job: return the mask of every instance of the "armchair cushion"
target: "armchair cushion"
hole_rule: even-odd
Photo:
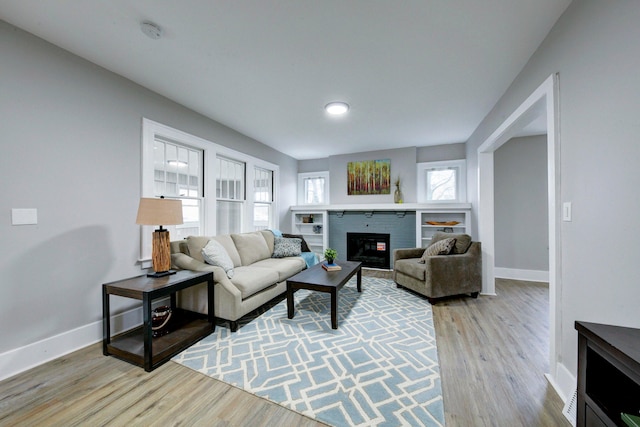
[[[451,253],[456,254],[465,254],[471,245],[472,239],[470,235],[466,234],[456,234],[441,232],[436,232],[432,237],[432,245],[438,241],[450,238],[455,238],[456,242],[454,247]]]

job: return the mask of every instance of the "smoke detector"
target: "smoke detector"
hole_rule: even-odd
[[[150,38],[155,40],[159,39],[162,35],[163,31],[162,30],[159,26],[154,23],[147,21],[140,23],[141,30],[144,34]]]

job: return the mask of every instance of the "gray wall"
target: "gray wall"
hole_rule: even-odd
[[[391,159],[391,176],[392,184],[395,182],[396,177],[400,176],[402,182],[401,187],[405,203],[417,203],[416,163],[423,162],[464,159],[466,155],[464,143],[433,146],[400,148],[373,152],[355,153],[319,159],[303,160],[298,161],[298,173],[325,171],[330,170],[330,199],[332,204],[357,204],[380,203],[393,203],[393,192],[396,187],[392,185],[392,193],[388,195],[363,195],[351,196],[347,195],[347,162],[386,159]]]
[[[498,126],[544,81],[555,72],[559,73],[560,182],[559,189],[562,201],[571,201],[573,205],[573,221],[561,223],[561,279],[556,317],[559,324],[560,341],[558,348],[560,362],[575,375],[577,370],[577,335],[573,322],[581,320],[640,328],[640,296],[636,261],[640,253],[639,245],[620,245],[620,239],[634,241],[640,234],[640,222],[634,220],[640,210],[640,198],[636,196],[640,173],[638,166],[640,123],[637,116],[640,109],[640,86],[638,76],[640,65],[640,1],[619,1],[581,0],[571,4],[519,75],[467,142],[468,188],[475,216],[478,204],[477,183],[477,149]]]
[[[101,284],[142,273],[139,265],[140,231],[135,222],[141,182],[141,120],[145,117],[280,165],[281,177],[279,216],[282,225],[288,228],[291,222],[288,209],[296,200],[297,161],[80,58],[0,21],[0,55],[2,59],[0,78],[0,170],[2,185],[0,201],[0,233],[3,242],[0,260],[0,354],[101,320]],[[38,225],[11,226],[11,208],[38,208]],[[128,307],[130,300],[114,300],[116,310]]]
[[[495,249],[495,266],[500,268],[545,271],[549,270],[548,233],[547,144],[546,135],[529,137],[513,138],[494,152]]]

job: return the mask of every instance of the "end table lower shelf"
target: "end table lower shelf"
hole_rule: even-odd
[[[175,309],[172,318],[172,329],[170,333],[159,337],[152,338],[153,351],[151,363],[151,369],[155,368],[208,335],[213,331],[212,326],[207,320],[206,316],[184,310]],[[144,334],[143,325],[121,334],[111,337],[111,341],[107,346],[107,352],[111,355],[139,366],[144,367],[145,360],[144,347]]]

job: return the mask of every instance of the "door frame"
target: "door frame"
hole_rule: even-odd
[[[560,338],[561,312],[558,305],[561,286],[561,246],[560,223],[561,219],[560,204],[560,157],[558,93],[558,73],[550,75],[477,149],[478,163],[478,212],[479,238],[482,243],[483,255],[483,294],[495,295],[495,283],[494,178],[494,152],[532,121],[542,114],[546,114],[547,138],[548,204],[549,242],[549,355],[550,379],[553,384],[557,376],[559,343],[556,341]]]

